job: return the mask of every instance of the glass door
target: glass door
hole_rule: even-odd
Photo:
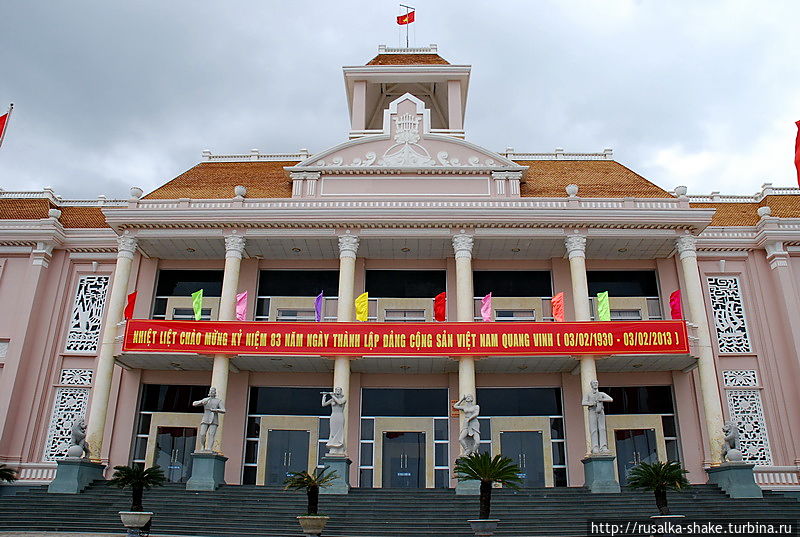
[[[658,461],[656,438],[656,434],[654,429],[625,429],[621,430],[615,430],[615,440],[619,482],[623,485],[627,483],[627,477],[629,470],[641,462],[653,463]]]
[[[519,476],[522,480],[521,487],[545,487],[544,468],[544,460],[542,432],[538,431],[500,431],[501,453],[505,456],[511,458],[520,468]]]
[[[292,472],[308,471],[308,457],[310,432],[301,430],[279,430],[269,429],[267,437],[267,468],[265,485],[283,485],[285,479]]]
[[[197,434],[197,428],[175,427],[158,427],[156,434],[156,449],[155,464],[161,467],[169,483],[185,483],[191,475],[192,463],[191,453],[195,450]]]
[[[425,432],[383,432],[383,457],[382,461],[383,469],[383,476],[382,487],[387,488],[425,488]]]

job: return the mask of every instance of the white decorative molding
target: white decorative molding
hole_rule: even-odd
[[[684,235],[676,238],[676,248],[679,254],[680,260],[689,257],[697,257],[697,249],[696,245],[697,241],[696,237],[692,235]]]
[[[738,425],[740,435],[739,438],[744,461],[758,465],[772,466],[772,459],[760,391],[756,389],[732,389],[726,391],[729,413],[731,420]]]
[[[75,296],[65,348],[65,352],[92,353],[97,352],[103,314],[109,282],[109,276],[93,275],[86,275],[79,278]]]
[[[230,235],[225,237],[226,258],[236,258],[241,259],[243,256],[246,241],[245,237],[238,235]]]
[[[711,305],[720,353],[748,353],[752,352],[751,344],[749,338],[740,287],[739,279],[735,276],[717,276],[715,277],[707,277]]]
[[[782,241],[772,241],[765,243],[764,247],[766,252],[770,267],[773,270],[779,267],[789,267],[789,259],[788,261],[789,254],[786,250]]]
[[[92,369],[62,369],[60,375],[59,384],[66,385],[86,386],[91,385],[92,381],[93,373]]]
[[[566,247],[569,259],[577,257],[585,257],[585,252],[587,240],[585,235],[579,234],[574,234],[566,237],[565,240],[565,247]]]
[[[756,370],[723,370],[723,383],[725,387],[759,387],[758,379]]]
[[[456,259],[463,258],[471,258],[474,240],[472,236],[464,233],[455,235],[452,240]]]
[[[135,237],[128,235],[123,235],[118,237],[117,241],[118,243],[118,251],[117,258],[124,258],[133,259],[136,249],[137,244],[137,240]]]
[[[47,268],[52,257],[52,254],[55,244],[47,242],[38,241],[32,251],[32,265],[41,266]]]
[[[340,258],[351,258],[355,259],[357,256],[357,252],[359,244],[359,239],[357,236],[349,234],[340,235],[338,243],[339,245]]]
[[[70,444],[72,426],[77,421],[84,419],[89,395],[89,388],[75,387],[56,387],[52,413],[43,455],[43,461],[54,461],[64,457]]]

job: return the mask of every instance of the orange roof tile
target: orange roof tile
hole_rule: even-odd
[[[66,228],[104,228],[109,227],[106,222],[105,217],[100,206],[63,206],[59,208],[62,212],[60,219],[62,226]]]
[[[0,200],[0,219],[14,219],[27,220],[47,218],[49,209],[54,207],[48,199],[41,198],[15,199],[4,199]]]
[[[691,203],[692,208],[713,208],[717,209],[710,226],[753,226],[757,224],[760,218],[757,213],[758,208],[765,206],[770,206],[772,216],[787,218],[800,218],[800,195],[768,195],[760,202],[745,202],[741,203],[723,202],[713,202]]]
[[[450,63],[437,54],[379,54],[365,65],[450,65]]]
[[[247,198],[290,198],[292,191],[291,179],[283,167],[296,165],[298,161],[283,161],[281,162],[205,162],[197,165],[145,196],[146,199],[171,199],[184,198],[207,199],[224,199],[234,197],[234,187],[241,184],[247,188]]]
[[[666,198],[673,197],[669,193],[616,161],[606,160],[539,160],[535,161],[517,161],[518,164],[530,167],[523,175],[524,182],[521,186],[521,197],[567,197],[565,187],[569,184],[575,184],[579,186],[578,196],[583,197],[614,198],[631,197],[654,198]]]

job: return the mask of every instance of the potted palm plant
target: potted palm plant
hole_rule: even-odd
[[[8,466],[4,464],[0,464],[0,482],[12,483],[17,480],[17,474],[15,470]]]
[[[648,463],[642,462],[630,469],[628,476],[628,486],[635,489],[652,491],[655,497],[656,505],[661,516],[681,516],[679,515],[671,515],[667,499],[667,491],[678,491],[688,487],[689,483],[685,476],[686,472],[679,463],[675,461]]]
[[[165,480],[164,473],[158,465],[146,469],[142,466],[114,466],[115,471],[109,484],[123,489],[130,488],[132,492],[132,501],[130,511],[120,511],[119,514],[124,526],[128,529],[128,535],[139,535],[142,530],[148,531],[153,513],[144,511],[142,503],[144,491],[164,484]]]
[[[336,472],[326,467],[322,469],[316,468],[312,474],[306,471],[298,472],[291,472],[284,482],[285,490],[305,490],[307,495],[307,514],[297,517],[305,535],[310,536],[321,534],[330,517],[318,514],[319,496],[320,488],[328,488],[338,476]]]
[[[457,459],[454,470],[458,481],[476,480],[480,482],[479,497],[480,507],[478,519],[468,520],[476,536],[492,536],[500,520],[490,518],[491,504],[491,498],[493,483],[498,483],[514,489],[519,489],[520,469],[510,458],[500,455],[496,455],[492,458],[488,453],[475,453]]]

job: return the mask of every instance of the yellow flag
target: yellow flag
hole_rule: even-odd
[[[355,300],[355,315],[357,321],[367,321],[368,317],[368,293],[366,292],[358,296]]]

